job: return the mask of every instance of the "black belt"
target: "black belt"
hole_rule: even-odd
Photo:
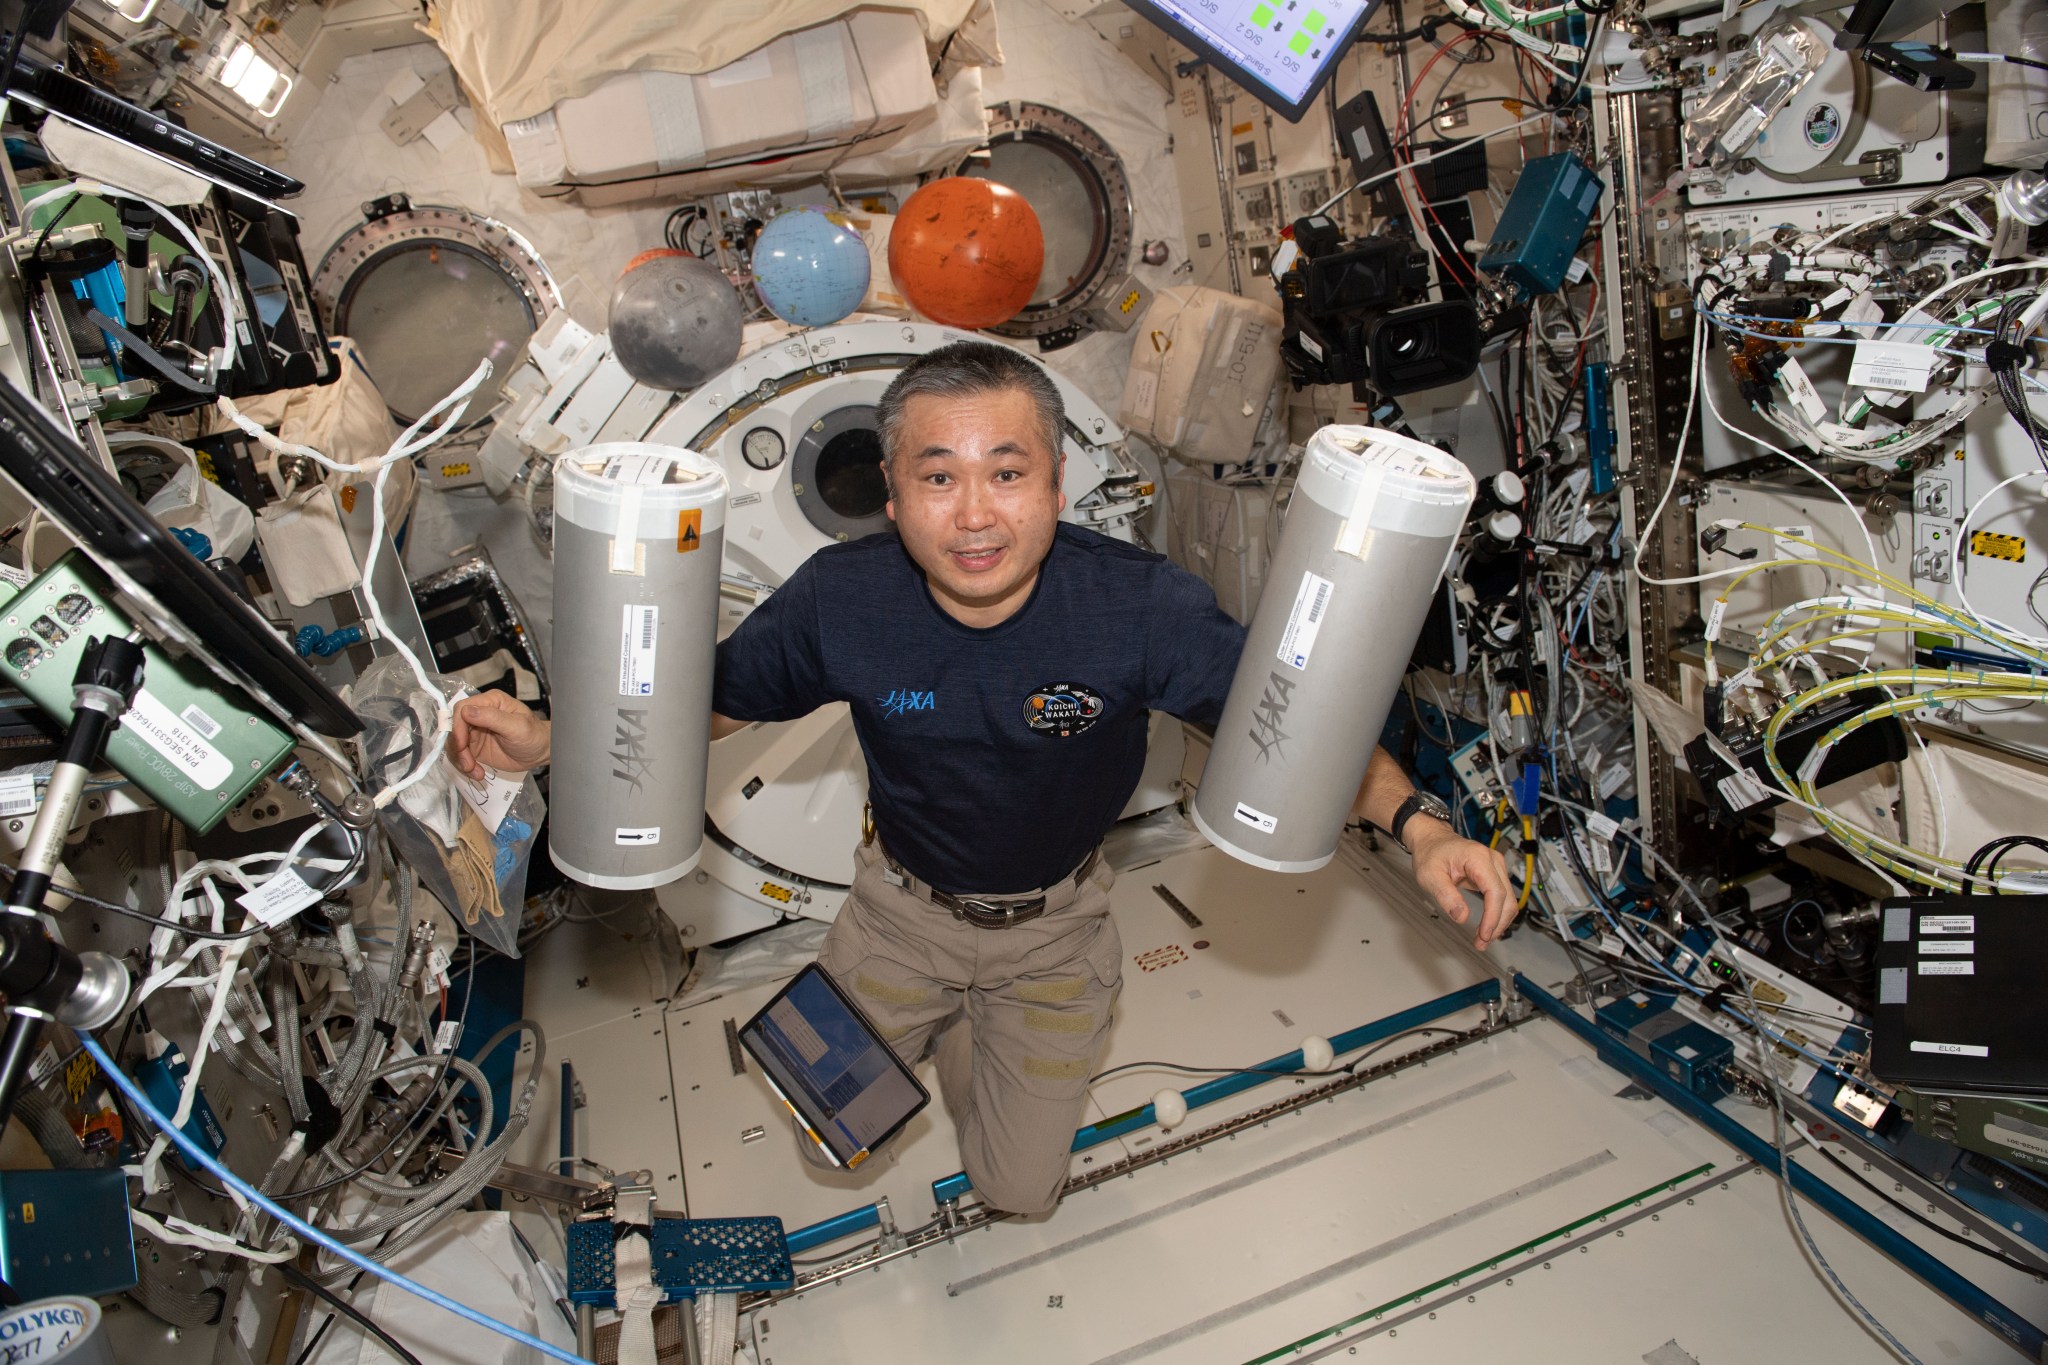
[[[942,891],[922,881],[902,867],[885,848],[879,848],[883,861],[896,876],[902,878],[904,887],[952,914],[955,918],[980,928],[1003,929],[1031,921],[1047,913],[1047,896],[1043,893],[1034,896],[1015,898],[965,897]],[[1099,847],[1091,851],[1076,870],[1056,886],[1070,881],[1078,885],[1090,875],[1100,856]]]

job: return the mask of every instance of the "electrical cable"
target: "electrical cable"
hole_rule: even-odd
[[[383,1328],[345,1298],[287,1262],[279,1264],[278,1268],[284,1277],[300,1288],[317,1296],[335,1309],[336,1313],[349,1319],[407,1365],[421,1365],[420,1361]]]
[[[230,1190],[268,1214],[302,1238],[411,1294],[567,1365],[593,1365],[584,1358],[472,1308],[381,1264],[348,1246],[289,1211],[241,1179],[166,1116],[144,1094],[139,1084],[118,1068],[114,1060],[90,1034],[82,1034],[84,1046],[110,1082],[125,1093],[131,1102],[180,1148],[187,1158],[219,1178]]]
[[[1829,1148],[1815,1140],[1812,1149],[1874,1195],[1919,1225],[1946,1238],[2040,1281],[2048,1278],[2048,1270],[2020,1261],[1989,1245],[1972,1239],[1931,1220],[1854,1170]]]
[[[176,931],[194,938],[211,942],[231,942],[245,940],[267,932],[267,927],[259,924],[251,928],[237,931],[211,931],[101,899],[58,883],[51,886],[52,894],[111,913]],[[11,880],[19,874],[14,867],[0,862],[0,872]]]
[[[1398,1040],[1421,1034],[1457,1034],[1457,1030],[1433,1026],[1422,1026],[1397,1033],[1367,1049],[1344,1065],[1323,1070],[1229,1067],[1202,1067],[1162,1061],[1139,1061],[1121,1064],[1098,1073],[1089,1079],[1090,1086],[1108,1077],[1134,1070],[1167,1070],[1189,1074],[1221,1076],[1254,1075],[1276,1077],[1322,1077],[1354,1074],[1357,1067],[1364,1061]]]

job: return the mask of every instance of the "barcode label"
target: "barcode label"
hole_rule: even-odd
[[[0,776],[0,816],[12,816],[25,814],[36,809],[35,776],[32,771],[19,771]]]
[[[1326,617],[1333,591],[1334,583],[1311,572],[1305,572],[1277,650],[1279,662],[1298,670],[1306,670],[1321,625]]]
[[[211,740],[220,733],[222,726],[195,703],[185,708],[180,714],[182,719],[205,738]]]
[[[618,693],[623,696],[644,697],[653,695],[658,631],[658,605],[624,604]]]

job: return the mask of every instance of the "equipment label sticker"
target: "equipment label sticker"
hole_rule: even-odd
[[[1918,974],[1940,976],[1974,976],[1974,961],[1931,961],[1923,960],[1918,963]]]
[[[1970,957],[1974,956],[1974,939],[1933,939],[1920,942],[1918,951],[1923,955]]]
[[[660,827],[645,827],[641,828],[615,828],[615,846],[641,846],[654,845],[660,843],[661,831]]]
[[[35,774],[31,771],[16,771],[0,777],[0,816],[14,816],[28,813],[36,808]]]
[[[238,901],[251,916],[266,926],[273,927],[282,923],[322,898],[321,892],[307,885],[294,869],[286,868],[273,876],[256,888],[237,897]]]
[[[1989,1046],[1921,1041],[1910,1042],[1910,1050],[1914,1052],[1950,1056],[1962,1056],[1978,1058],[1989,1058]]]
[[[1305,571],[1277,651],[1279,661],[1298,670],[1305,670],[1313,649],[1320,626],[1326,615],[1334,585],[1332,581]]]
[[[652,696],[654,688],[659,609],[656,604],[624,604],[618,693],[623,696],[641,697]]]
[[[230,780],[234,774],[234,764],[188,726],[145,688],[137,693],[134,703],[121,719],[121,724],[172,763],[188,778],[202,788],[212,790]]]
[[[1277,818],[1250,807],[1241,802],[1236,805],[1234,814],[1236,819],[1264,833],[1272,834],[1277,828]]]
[[[2019,1151],[2025,1152],[2037,1157],[2048,1157],[2048,1141],[2031,1133],[2022,1133],[2004,1125],[1999,1118],[1995,1117],[1984,1125],[1983,1134],[1989,1140]]]
[[[616,483],[635,484],[659,484],[665,481],[673,462],[668,456],[637,452],[610,457],[603,466],[601,477]]]
[[[196,702],[187,706],[180,714],[181,719],[205,739],[212,740],[219,734],[222,726],[203,710]]]
[[[1922,915],[1919,919],[1919,932],[1921,936],[1938,935],[1974,935],[1974,915],[1960,915]]]

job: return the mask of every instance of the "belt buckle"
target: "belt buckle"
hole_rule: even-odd
[[[997,922],[984,927],[1009,928],[1019,921],[1019,917],[1031,915],[1043,908],[1044,899],[1030,900],[997,901],[971,897],[959,897],[958,901],[969,920],[973,921],[977,915]]]

